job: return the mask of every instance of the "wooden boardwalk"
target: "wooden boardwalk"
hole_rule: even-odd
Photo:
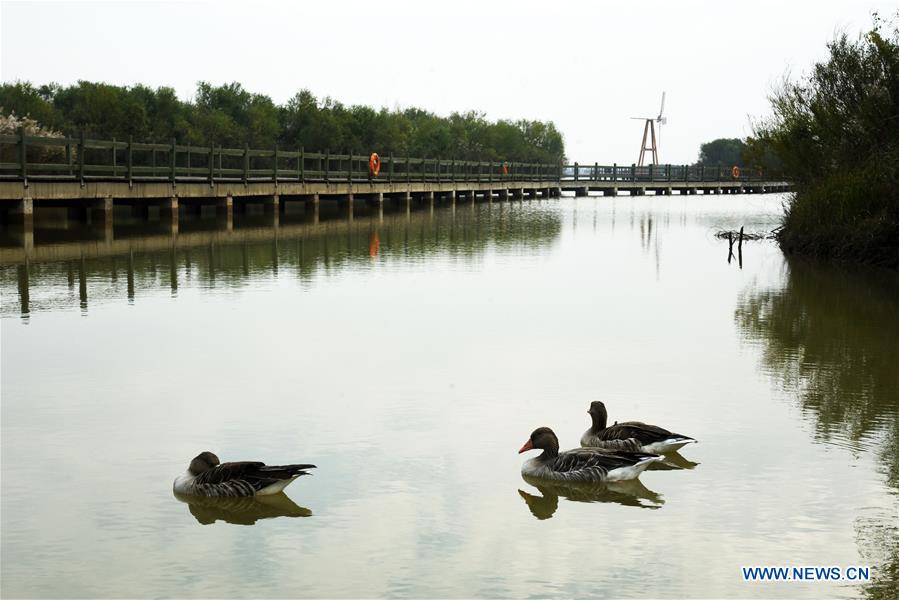
[[[128,205],[140,215],[155,210],[177,230],[178,214],[208,204],[214,205],[228,229],[235,210],[242,211],[252,204],[260,204],[275,216],[274,225],[288,202],[301,202],[316,216],[321,201],[336,201],[352,220],[356,204],[363,202],[382,211],[385,202],[394,202],[410,210],[413,203],[485,201],[557,196],[568,190],[581,197],[595,191],[605,195],[630,194],[763,193],[789,190],[789,182],[730,167],[671,165],[630,166],[572,165],[487,161],[461,161],[436,158],[379,157],[374,165],[372,156],[307,152],[301,148],[292,150],[208,147],[96,139],[31,137],[22,132],[14,136],[0,136],[0,220],[30,226],[36,208],[66,208],[70,217],[111,228],[116,205]]]

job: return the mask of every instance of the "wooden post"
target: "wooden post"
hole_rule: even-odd
[[[410,160],[408,156],[407,155],[406,162],[406,177],[407,183],[411,181],[410,164]],[[408,203],[407,206],[408,208]]]
[[[330,152],[327,148],[325,152],[324,163],[324,168],[325,182],[329,182],[330,176],[329,177],[330,167]]]
[[[133,136],[129,136],[127,148],[126,162],[127,166],[127,176],[129,188],[133,186]]]
[[[743,240],[743,233],[744,229],[742,225],[739,232],[738,251],[742,252],[741,251]]]
[[[274,161],[273,168],[273,179],[276,184],[278,180],[278,165],[279,153],[278,146],[279,145],[275,144],[273,154],[274,152],[273,161]]]
[[[86,137],[83,128],[80,133],[80,138],[78,150],[79,168],[79,175],[82,187],[84,185],[85,163],[85,153]]]
[[[72,170],[73,162],[71,142],[70,138],[66,138],[66,160],[68,168],[68,172],[69,176],[73,176],[73,168]]]
[[[215,152],[214,143],[211,142],[210,144],[208,160],[208,180],[211,187],[214,181],[215,171]]]
[[[574,164],[574,180],[577,181],[578,181],[579,176],[578,169],[578,164],[576,161]]]
[[[19,135],[19,148],[20,170],[20,175],[23,181],[27,181],[27,150],[25,130],[24,126],[20,126],[18,131]]]
[[[248,143],[245,143],[243,158],[243,181],[245,185],[247,184],[249,175],[249,166],[250,162],[249,153],[249,147]]]
[[[631,168],[631,180],[632,182],[636,181],[636,175],[635,170],[636,166],[633,162]]]
[[[617,163],[613,163],[612,176],[612,181],[615,182],[617,181]]]
[[[171,155],[170,160],[170,164],[171,180],[173,184],[176,180],[176,142],[174,138],[172,140],[170,153]]]
[[[301,182],[305,182],[305,163],[304,146],[301,145],[299,152],[299,177]]]

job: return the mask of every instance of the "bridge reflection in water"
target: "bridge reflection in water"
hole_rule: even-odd
[[[264,212],[243,214],[225,228],[214,213],[194,215],[180,221],[177,233],[170,232],[166,220],[118,219],[114,228],[92,227],[78,220],[60,219],[34,223],[33,240],[23,244],[21,228],[0,229],[0,289],[5,299],[18,296],[19,303],[2,302],[3,315],[20,314],[26,320],[33,311],[77,305],[86,312],[90,302],[125,299],[133,303],[142,291],[168,287],[173,295],[182,287],[241,287],[266,274],[276,277],[287,270],[296,278],[307,280],[319,272],[398,257],[415,257],[444,252],[455,258],[474,259],[491,247],[543,247],[557,238],[562,228],[558,211],[545,209],[558,201],[550,199],[508,203],[456,203],[450,206],[424,206],[416,210],[371,211],[348,220],[336,205],[331,211],[326,206],[313,218],[304,212],[282,214],[277,222]]]

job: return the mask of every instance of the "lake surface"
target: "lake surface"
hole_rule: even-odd
[[[19,233],[6,231],[0,255],[2,318],[2,592],[3,597],[452,597],[491,596],[895,598],[899,575],[899,275],[786,259],[772,241],[748,242],[732,261],[717,229],[770,230],[778,224],[782,196],[564,198],[459,206],[341,219],[323,214],[320,224],[284,218],[277,229],[248,217],[231,231],[217,231],[214,219],[185,220],[177,236],[128,222],[111,233],[37,223],[33,249],[24,250]],[[588,403],[603,399],[613,421],[641,419],[700,439],[664,468],[645,472],[636,483],[606,488],[554,488],[521,479],[518,449],[537,426],[551,426],[564,447],[575,446],[588,424]],[[187,504],[172,496],[172,481],[202,449],[228,460],[316,463],[318,470],[287,488],[287,496],[264,503]],[[873,582],[744,583],[740,567],[769,565],[870,566]]]

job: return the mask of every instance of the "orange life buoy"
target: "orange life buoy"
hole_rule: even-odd
[[[376,153],[372,153],[369,160],[369,168],[371,176],[377,177],[380,171],[381,161],[379,155]]]
[[[508,168],[506,164],[504,162],[502,165],[502,174],[504,175],[508,175]]]
[[[739,167],[735,165],[735,166],[732,167],[732,177],[736,179],[740,178],[741,173]]]

